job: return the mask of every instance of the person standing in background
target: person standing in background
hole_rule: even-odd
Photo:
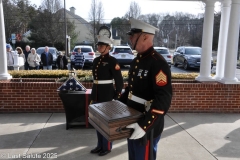
[[[35,48],[32,48],[31,50],[31,54],[28,55],[28,59],[27,60],[29,64],[29,69],[32,70],[38,70],[39,69],[40,61],[41,61],[39,56],[36,52]]]
[[[75,55],[74,59],[75,63],[74,68],[77,69],[83,69],[84,64],[85,60],[85,58],[82,52],[81,53],[81,48],[78,48],[78,51]]]
[[[28,58],[28,56],[31,52],[29,44],[28,46],[27,44],[24,51],[25,59],[27,60]],[[24,66],[25,70],[28,70],[29,69],[29,65],[27,61],[26,62],[25,62]]]
[[[8,70],[14,70],[14,66],[13,68],[14,62],[14,51],[12,51],[12,48],[10,44],[8,44],[6,45],[7,55],[7,64]]]
[[[68,61],[65,55],[61,52],[60,53],[58,57],[57,56],[56,64],[57,62],[58,69],[64,70],[65,69],[69,69],[67,67]]]
[[[43,65],[43,70],[52,70],[53,59],[53,55],[49,52],[49,47],[47,46],[45,46],[45,50],[41,55],[41,61]]]
[[[22,49],[21,47],[17,47],[16,50],[20,58],[21,56],[24,60],[24,65],[26,63],[26,59]],[[24,70],[25,69],[25,65],[20,67],[19,66],[19,70]]]

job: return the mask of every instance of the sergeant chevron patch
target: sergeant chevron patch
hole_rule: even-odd
[[[167,77],[165,73],[164,73],[161,69],[158,74],[155,76],[156,80],[156,84],[159,86],[165,86],[167,83]]]
[[[115,70],[120,70],[120,66],[117,64],[116,63]]]

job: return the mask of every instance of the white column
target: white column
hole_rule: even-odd
[[[215,80],[211,77],[211,65],[212,47],[213,32],[214,16],[214,6],[216,1],[214,0],[204,0],[205,4],[206,4],[205,8],[204,21],[203,28],[202,47],[202,52],[200,66],[200,73],[198,77],[196,77],[196,80],[201,81],[211,81]]]
[[[5,31],[4,18],[3,9],[3,5],[2,0],[0,0],[0,80],[5,80],[10,79],[13,77],[8,73],[7,68],[7,59],[6,46]]]
[[[227,42],[227,38],[229,23],[231,4],[231,0],[222,0],[221,5],[221,20],[220,24],[219,39],[218,44],[217,59],[216,70],[216,74],[214,77],[215,80],[219,80],[223,78],[224,74],[225,59],[226,51]]]
[[[236,71],[237,59],[238,45],[239,31],[240,13],[240,0],[232,0],[231,10],[230,13],[230,17],[228,33],[227,42],[226,54],[225,56],[224,77],[219,81],[225,84],[236,84],[240,83],[236,77]]]

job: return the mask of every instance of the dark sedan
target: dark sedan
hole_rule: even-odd
[[[201,47],[190,47],[182,46],[177,48],[173,55],[173,65],[175,66],[182,65],[184,69],[195,68],[199,68],[200,66],[201,57],[202,49]],[[211,69],[213,66],[213,60],[211,57]]]

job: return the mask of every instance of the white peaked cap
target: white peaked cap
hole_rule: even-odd
[[[103,36],[97,35],[97,39],[98,39],[97,45],[100,44],[110,45],[110,47],[113,42],[113,40],[105,36]]]
[[[159,29],[149,24],[139,20],[132,18],[130,18],[131,28],[131,30],[127,33],[129,34],[143,32],[153,34],[155,34],[155,31],[159,31]]]

